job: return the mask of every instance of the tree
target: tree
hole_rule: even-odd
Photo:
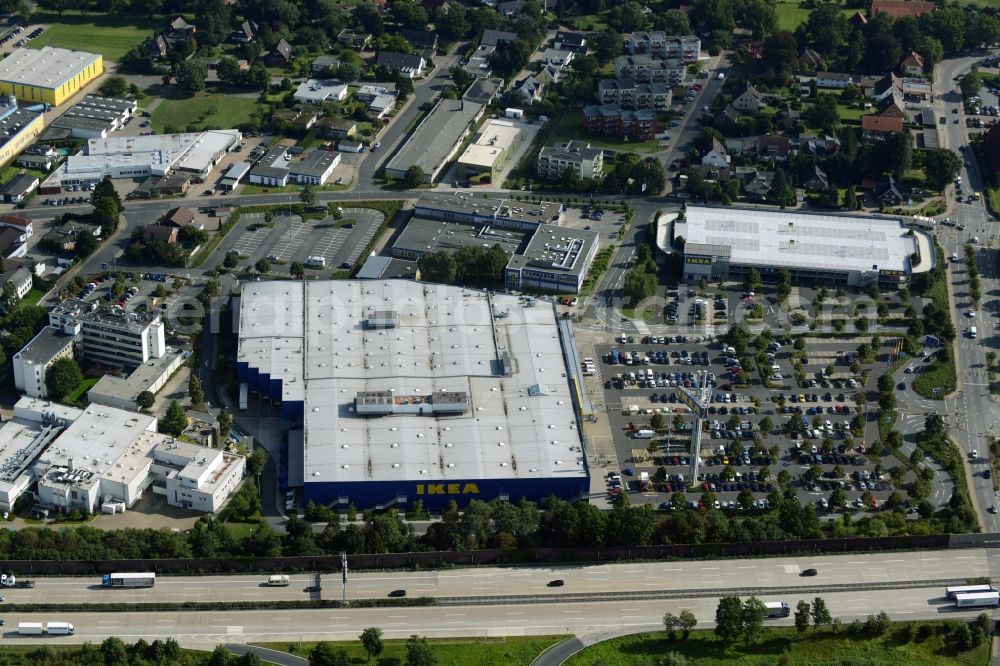
[[[457,273],[457,264],[454,256],[449,251],[442,250],[423,254],[418,260],[417,264],[421,274],[421,280],[443,284],[455,284]]]
[[[723,596],[719,601],[716,612],[716,626],[714,630],[715,634],[724,640],[733,641],[742,634],[743,619],[743,606],[739,598],[735,596]]]
[[[824,599],[820,597],[816,597],[812,604],[811,614],[814,627],[817,628],[821,625],[827,625],[832,621],[832,617]]]
[[[823,93],[817,96],[816,102],[808,109],[803,113],[804,119],[814,127],[821,129],[829,133],[834,133],[839,120],[838,104],[835,95]]]
[[[836,51],[845,41],[850,29],[846,17],[838,5],[831,3],[820,3],[811,11],[803,29],[810,39],[806,43],[824,55],[833,55]]]
[[[149,391],[143,391],[137,396],[136,400],[137,406],[141,409],[146,410],[152,407],[154,400],[154,395]]]
[[[801,633],[806,631],[810,624],[810,603],[804,600],[800,600],[797,605],[794,615],[794,621],[796,629]]]
[[[57,401],[61,401],[81,384],[83,377],[80,367],[72,357],[64,357],[52,363],[46,371],[45,380],[48,397]]]
[[[406,666],[436,666],[438,662],[437,658],[426,639],[416,635],[411,635],[406,644],[406,649],[407,655]]]
[[[962,93],[963,97],[968,98],[978,94],[982,86],[982,81],[977,69],[973,68],[970,72],[963,76],[959,81],[959,86]]]
[[[175,76],[177,89],[184,94],[190,97],[196,93],[204,90],[207,76],[207,69],[204,63],[196,59],[192,59],[181,63],[177,68]]]
[[[304,274],[304,265],[300,262],[296,261],[291,263],[290,268],[290,274],[300,279]]]
[[[217,418],[219,427],[220,440],[224,443],[228,439],[233,426],[233,415],[227,410],[223,409],[219,413]]]
[[[192,405],[201,405],[204,401],[204,394],[200,380],[194,372],[191,372],[189,379],[188,390]]]
[[[665,420],[662,414],[658,412],[653,414],[650,418],[650,427],[654,430],[658,431],[663,429],[665,425]]]
[[[347,652],[343,649],[336,649],[329,643],[321,642],[316,644],[309,654],[309,666],[349,666],[350,662]]]
[[[624,294],[630,299],[633,306],[638,305],[639,302],[654,295],[656,291],[657,280],[655,275],[647,272],[638,267],[630,270],[625,277],[623,287]]]
[[[681,611],[679,618],[679,625],[683,633],[683,637],[685,640],[689,637],[690,633],[698,623],[694,613],[687,609]]]
[[[163,433],[176,437],[180,435],[188,425],[188,418],[182,405],[176,400],[172,400],[164,417],[158,420],[158,430]]]
[[[344,83],[353,83],[359,79],[361,72],[360,68],[352,62],[342,61],[338,64],[336,73],[337,79]]]
[[[741,625],[742,633],[746,642],[751,643],[756,642],[760,635],[763,629],[763,622],[767,614],[767,609],[763,602],[759,600],[756,596],[752,596],[742,604]]]
[[[767,416],[761,418],[758,427],[763,436],[765,437],[772,431],[774,426],[772,420]]]
[[[129,85],[126,79],[121,76],[111,76],[104,80],[98,90],[99,94],[106,97],[114,97],[121,98],[126,97],[129,91]]]
[[[255,269],[257,272],[262,274],[270,272],[271,262],[266,258],[260,258],[255,264]]]
[[[382,630],[376,627],[370,627],[363,630],[360,636],[360,640],[368,655],[369,662],[373,656],[378,657],[381,653],[383,649],[382,634]]]
[[[418,165],[412,165],[405,172],[403,181],[405,186],[408,188],[414,188],[418,187],[426,182],[426,175],[422,168]]]
[[[934,189],[942,189],[958,175],[962,165],[962,160],[957,154],[950,150],[937,148],[922,150],[923,166],[927,184]]]
[[[676,637],[676,630],[680,622],[679,617],[669,612],[663,615],[663,623],[669,640],[674,640]]]
[[[911,168],[913,156],[913,139],[910,133],[890,133],[882,143],[882,148],[879,152],[879,160],[883,172],[890,173],[899,178]]]
[[[315,205],[316,199],[316,193],[315,188],[311,185],[305,184],[300,192],[300,200],[308,207]]]

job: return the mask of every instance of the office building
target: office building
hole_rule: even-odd
[[[82,354],[90,361],[113,367],[134,368],[153,358],[162,357],[166,352],[164,324],[159,315],[147,312],[131,312],[117,306],[103,306],[96,303],[73,299],[66,299],[54,307],[49,314],[49,325],[78,338]]]
[[[521,130],[509,121],[491,119],[484,124],[476,138],[459,157],[456,165],[461,177],[471,177],[488,174],[493,183],[514,152],[521,143]]]

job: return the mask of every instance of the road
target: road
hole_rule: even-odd
[[[430,637],[495,637],[525,635],[576,634],[584,638],[596,631],[608,636],[662,628],[663,613],[691,609],[702,627],[712,627],[718,597],[707,595],[702,598],[681,600],[624,601],[484,606],[446,606],[343,609],[179,612],[159,613],[87,613],[7,614],[3,638],[15,644],[97,643],[112,635],[129,642],[175,637],[184,646],[211,649],[219,643],[278,642],[286,643],[322,640],[354,641],[364,627],[378,626],[386,639],[402,639],[414,634]],[[941,587],[910,588],[889,594],[881,590],[855,590],[822,594],[834,616],[847,623],[884,609],[895,620],[914,619],[973,618],[979,610],[956,611],[945,601]],[[75,635],[55,638],[19,637],[16,633],[17,622],[68,621],[76,627]],[[780,594],[777,599],[795,606],[799,599],[811,601],[816,594]],[[792,625],[792,618],[768,621],[774,625]]]
[[[1000,516],[987,512],[987,508],[996,504],[992,481],[983,477],[982,472],[989,467],[987,436],[995,434],[1000,408],[990,395],[985,360],[986,350],[998,347],[996,317],[1000,312],[1000,302],[996,298],[1000,285],[996,250],[990,247],[1000,228],[989,214],[983,198],[971,204],[956,201],[951,218],[966,229],[938,227],[938,236],[948,258],[955,252],[961,261],[948,269],[953,295],[954,319],[957,333],[956,358],[959,386],[955,394],[945,399],[943,413],[949,421],[949,430],[968,461],[969,451],[978,450],[980,457],[975,463],[965,465],[973,501],[985,532],[1000,529]],[[969,141],[960,94],[956,92],[954,78],[969,70],[983,55],[943,61],[935,70],[935,113],[948,119],[939,134],[941,146],[957,152]],[[978,310],[973,307],[968,287],[968,276],[964,258],[964,245],[974,238],[980,239],[977,255],[983,299]],[[972,191],[983,191],[985,180],[971,154],[961,154],[965,157],[961,174],[966,194]],[[971,338],[967,330],[974,324],[978,328],[977,338]],[[948,187],[948,195],[955,196],[954,185]]]
[[[515,595],[556,596],[568,594],[608,594],[630,592],[710,590],[756,587],[779,588],[809,584],[836,585],[911,582],[980,577],[1000,562],[1000,553],[982,549],[900,553],[825,554],[751,560],[692,561],[515,567],[500,567],[414,572],[359,572],[348,575],[348,599],[386,598],[392,590],[405,589],[409,595],[439,598],[502,597]],[[103,590],[97,577],[35,578],[35,588],[4,590],[7,603],[116,603],[306,600],[321,597],[311,589],[317,582],[316,573],[292,574],[289,587],[264,587],[265,574],[255,575],[174,577],[159,576],[155,588]],[[338,572],[322,576],[322,600],[340,600],[341,580]],[[801,570],[815,567],[822,574],[814,578],[801,578]],[[553,579],[564,579],[564,587],[547,587]]]

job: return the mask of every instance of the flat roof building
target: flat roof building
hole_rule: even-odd
[[[453,499],[463,504],[472,499],[538,500],[551,495],[572,499],[587,496],[589,475],[566,365],[564,330],[558,325],[553,305],[539,306],[531,299],[404,280],[352,280],[348,281],[268,282],[244,284],[240,307],[238,377],[252,389],[282,404],[282,412],[303,420],[303,479],[305,501],[364,507],[408,506],[421,499],[428,508],[442,508]]]
[[[15,405],[13,418],[0,427],[0,507],[9,511],[21,494],[36,484],[39,503],[62,512],[78,509],[88,514],[102,510],[113,513],[130,508],[150,486],[173,506],[203,511],[217,511],[236,488],[245,468],[245,460],[240,456],[183,442],[156,432],[156,417],[97,404],[82,410],[23,396]]]
[[[571,169],[581,180],[600,180],[603,175],[603,150],[599,148],[592,148],[588,142],[579,140],[572,140],[568,142],[541,148],[538,156],[536,168],[539,176],[551,180],[561,180],[564,176],[567,169]]]
[[[151,358],[137,367],[129,374],[122,377],[107,373],[88,391],[87,396],[90,403],[104,405],[132,411],[139,411],[138,396],[145,391],[156,394],[169,378],[180,366],[185,356],[178,350],[170,349],[163,356]]]
[[[751,268],[756,268],[764,279],[775,279],[778,270],[787,269],[796,279],[812,279],[823,283],[862,286],[877,284],[888,286],[897,285],[908,280],[914,269],[912,257],[918,254],[918,238],[899,219],[871,216],[803,213],[785,211],[704,206],[687,206],[685,222],[674,225],[674,237],[684,236],[684,272],[688,280],[709,279],[727,279],[742,276]]]
[[[82,353],[89,360],[113,367],[134,368],[154,358],[162,357],[166,353],[164,323],[158,314],[152,313],[129,312],[118,306],[102,306],[97,303],[74,299],[66,299],[54,307],[49,314],[49,324],[79,338]]]
[[[466,149],[458,159],[456,165],[463,178],[488,174],[492,183],[521,142],[521,130],[509,121],[491,119],[484,124],[475,140]]]
[[[562,204],[551,202],[523,202],[506,199],[487,198],[469,193],[459,192],[448,193],[426,192],[421,194],[415,205],[414,212],[416,216],[446,221],[456,221],[482,225],[490,225],[507,229],[531,230],[542,224],[561,224],[564,218],[564,208]]]
[[[51,364],[61,358],[72,358],[76,336],[62,332],[58,327],[46,326],[18,352],[14,354],[12,361],[15,385],[17,389],[34,398],[47,398],[46,373]]]
[[[427,180],[433,182],[440,174],[445,165],[459,149],[465,136],[472,130],[484,111],[485,104],[466,100],[452,100],[443,98],[434,107],[430,113],[426,116],[385,167],[386,174],[397,179],[402,179],[410,167],[417,166],[421,168]]]
[[[13,95],[20,100],[31,103],[45,103],[55,106],[60,105],[104,71],[102,54],[90,53],[46,46],[40,49],[19,48],[0,62],[0,95]]]
[[[341,160],[341,154],[337,152],[320,150],[316,148],[307,148],[298,155],[292,155],[289,146],[278,145],[271,148],[249,172],[248,178],[250,183],[268,186],[284,186],[290,183],[306,184],[320,186],[325,184]]]
[[[14,100],[0,101],[0,167],[4,166],[13,160],[33,142],[44,131],[44,120],[42,114],[22,109],[16,107]]]
[[[137,102],[132,100],[86,95],[80,102],[72,106],[61,116],[53,121],[48,127],[68,130],[71,137],[78,138],[105,138],[113,132],[122,129],[130,118],[134,116],[137,109]]]
[[[511,257],[505,272],[505,283],[510,289],[565,293],[577,293],[581,290],[599,246],[599,233],[595,231],[548,225],[540,225],[523,251]]]
[[[393,256],[402,259],[418,260],[425,253],[444,251],[453,252],[464,246],[492,247],[499,244],[508,254],[513,255],[525,248],[533,232],[514,230],[501,230],[486,226],[463,222],[443,221],[414,217],[406,225],[393,244]]]

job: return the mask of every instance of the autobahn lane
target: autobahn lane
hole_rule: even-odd
[[[984,549],[849,554],[839,555],[822,554],[780,558],[624,563],[617,564],[490,567],[425,572],[394,572],[380,571],[349,573],[347,590],[349,599],[385,598],[391,591],[403,589],[411,597],[422,596],[444,598],[613,593],[623,592],[728,589],[759,587],[774,588],[820,585],[875,584],[890,582],[974,578],[986,575],[989,565],[1000,556]],[[289,587],[265,587],[266,574],[231,576],[158,577],[154,588],[107,590],[99,587],[99,578],[35,578],[35,589],[11,589],[4,592],[8,604],[75,603],[80,604],[178,602],[308,600],[315,597],[315,574],[292,574]],[[342,598],[339,572],[323,575],[321,598],[336,600]],[[814,578],[802,578],[799,573],[806,568],[817,568],[820,574]],[[555,578],[565,581],[562,587],[548,587]]]
[[[117,636],[126,641],[163,639],[172,636],[186,646],[211,648],[218,644],[278,641],[355,640],[363,628],[375,625],[383,630],[385,638],[405,638],[412,634],[435,637],[540,635],[601,632],[621,634],[662,628],[662,614],[690,608],[702,628],[712,626],[718,598],[708,593],[703,598],[679,600],[623,600],[606,602],[481,606],[451,606],[241,611],[194,611],[142,613],[11,613],[4,616],[6,627],[2,637],[15,644],[98,642],[109,636]],[[940,586],[908,589],[889,594],[879,590],[852,590],[822,594],[834,616],[846,622],[884,609],[893,619],[972,618],[982,610],[955,611],[943,597],[944,590]],[[75,635],[50,638],[19,637],[16,632],[17,622],[65,621],[75,625]],[[767,595],[762,600],[788,602],[793,609],[799,599],[811,601],[815,593]],[[791,617],[768,621],[767,625],[791,625]]]

